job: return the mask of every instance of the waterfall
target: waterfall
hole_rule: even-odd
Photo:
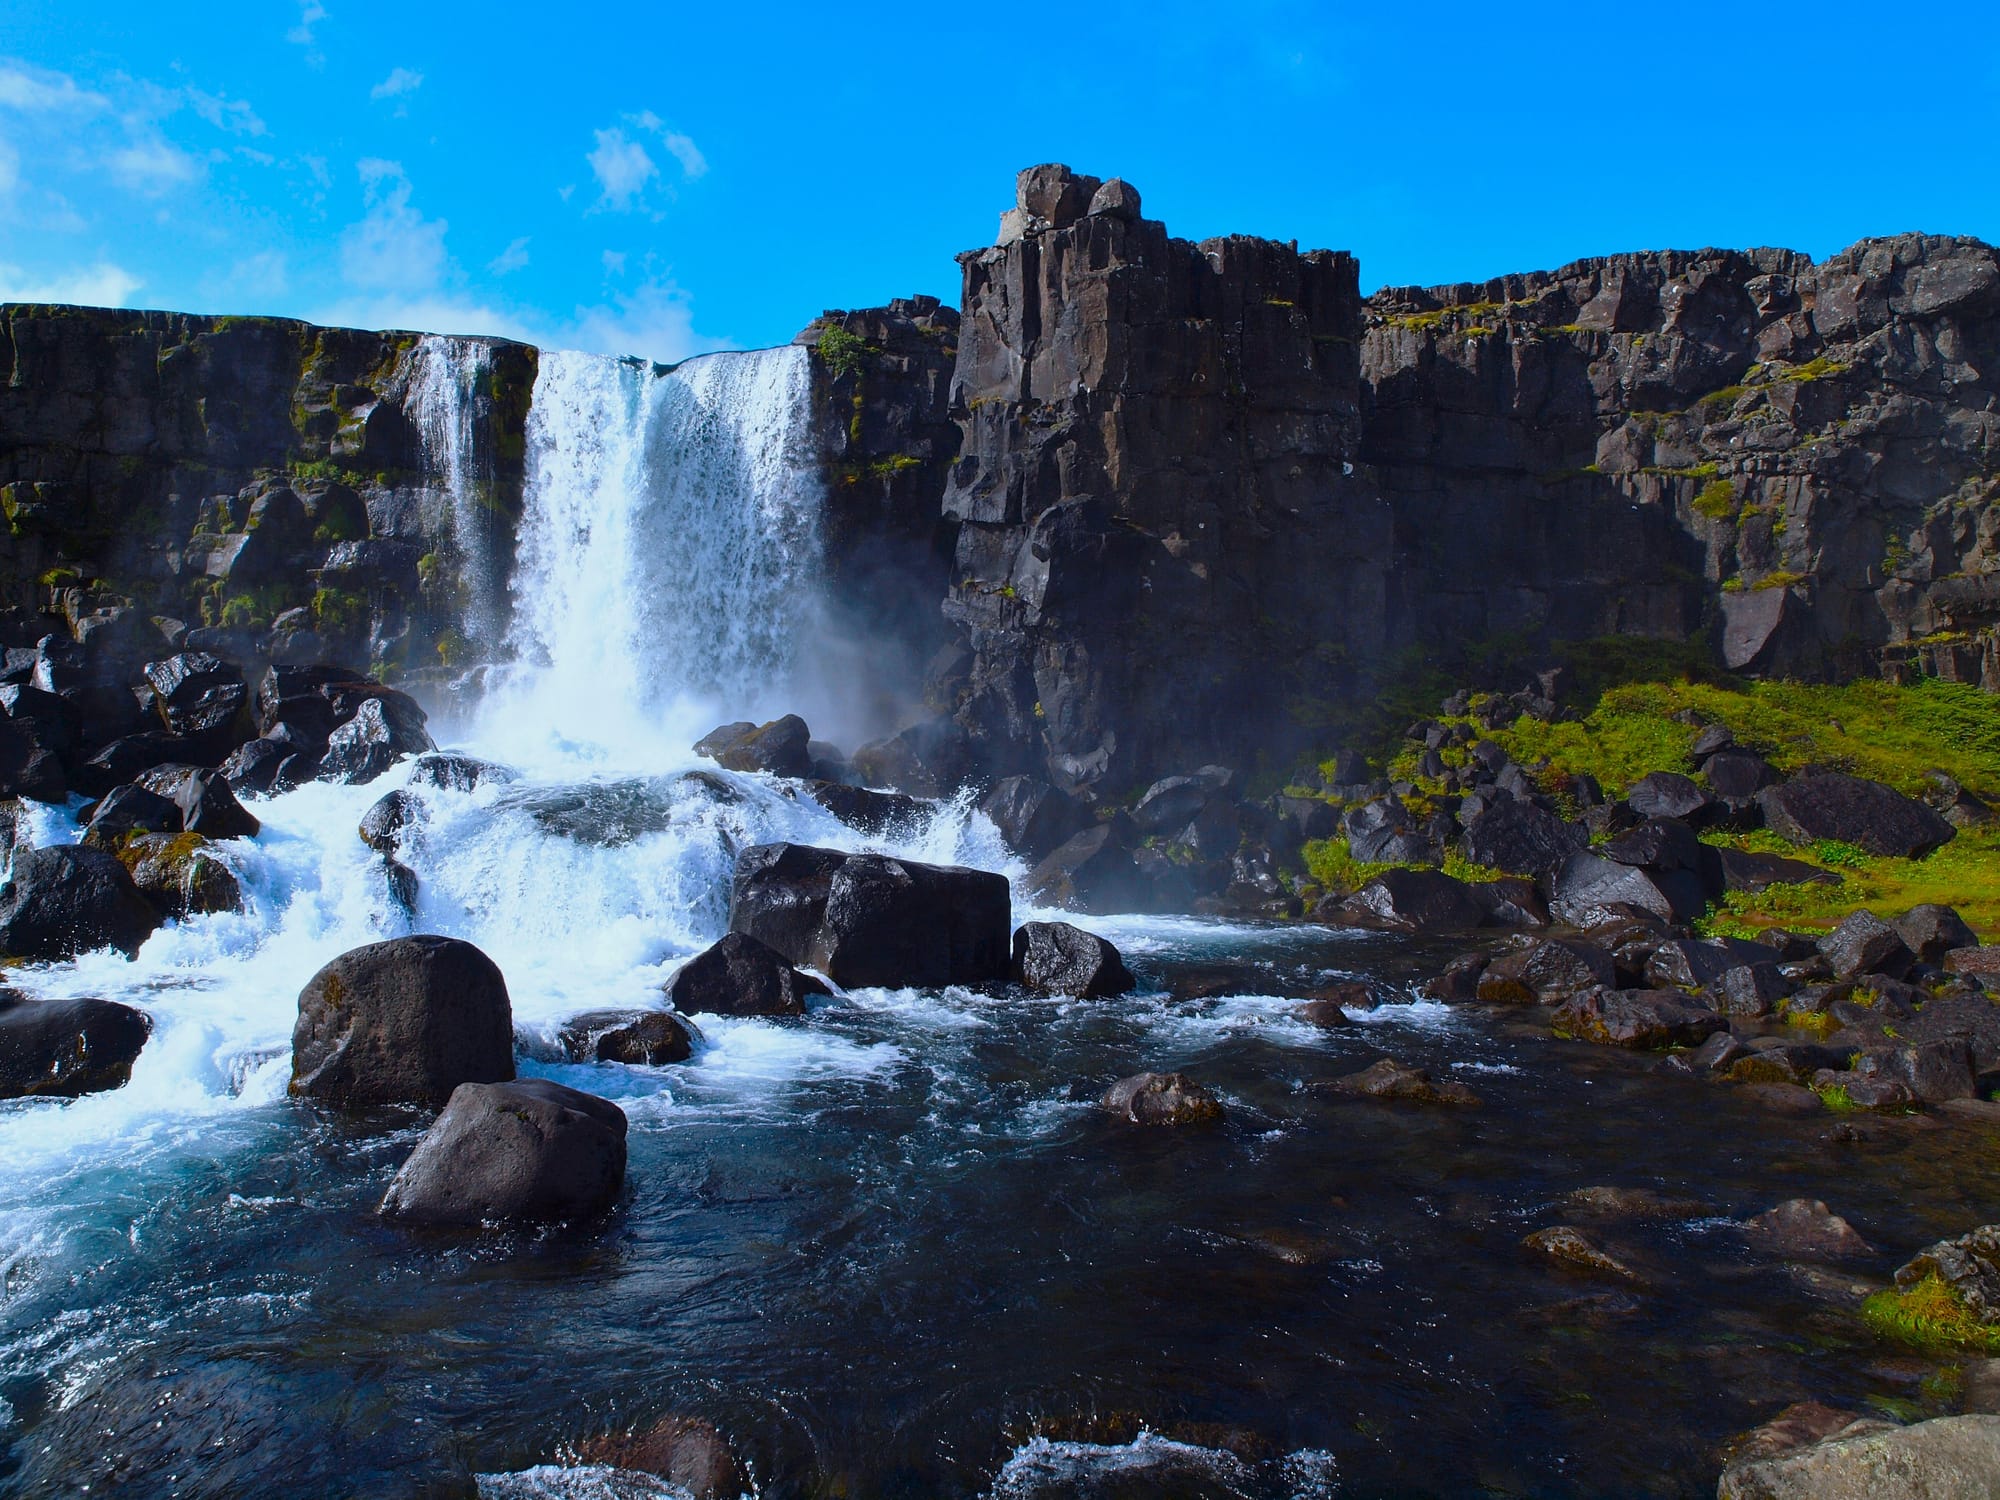
[[[425,334],[412,353],[404,408],[418,431],[428,472],[441,482],[451,519],[451,575],[461,582],[460,626],[467,638],[488,648],[498,644],[504,628],[505,603],[495,586],[502,547],[495,505],[491,443],[482,436],[490,421],[491,345],[482,339]]]
[[[817,618],[823,496],[811,445],[809,363],[803,349],[784,347],[763,352],[710,354],[665,371],[636,361],[569,353],[545,353],[540,362],[527,428],[527,487],[513,586],[512,648],[517,665],[489,708],[488,719],[654,749],[666,719],[682,729],[705,716],[781,712],[798,645]]]

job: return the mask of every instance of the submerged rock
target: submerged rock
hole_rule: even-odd
[[[70,959],[83,952],[112,947],[132,956],[159,925],[162,917],[140,892],[119,860],[100,850],[82,846],[54,846],[45,849],[17,849],[9,878],[0,887],[0,953],[26,959]]]
[[[515,771],[502,765],[457,752],[433,752],[418,756],[410,772],[411,786],[425,785],[441,789],[468,792],[483,784],[507,784],[517,779]]]
[[[494,1222],[549,1223],[589,1218],[612,1206],[622,1188],[625,1174],[627,1120],[621,1109],[606,1100],[542,1078],[506,1082],[461,1084],[393,1180],[380,1206],[383,1217],[424,1226],[465,1227]]]
[[[840,986],[934,987],[1006,981],[1010,967],[1011,897],[1006,877],[983,871],[789,844],[755,846],[738,857],[732,891],[730,929],[756,938],[791,962],[812,967]]]
[[[343,1105],[442,1102],[462,1084],[501,1082],[515,1077],[511,1008],[504,978],[488,956],[469,942],[435,935],[417,935],[367,945],[340,955],[316,973],[301,992],[293,1042],[292,1092]]]
[[[1981,1497],[2000,1497],[2000,1416],[1982,1414],[1932,1419],[1901,1428],[1874,1422],[1852,1425],[1839,1433],[1778,1455],[1736,1463],[1724,1470],[1717,1487],[1717,1500],[1977,1500]]]
[[[1066,923],[1033,922],[1025,924],[1013,934],[1012,970],[1015,981],[1039,993],[1071,995],[1081,998],[1113,997],[1130,992],[1137,985],[1117,949],[1107,940]]]
[[[936,810],[936,805],[898,793],[877,791],[824,780],[806,782],[806,790],[819,805],[849,827],[873,836],[880,836],[895,830],[914,830]]]
[[[1580,1230],[1572,1226],[1558,1225],[1528,1235],[1520,1242],[1523,1248],[1568,1270],[1636,1284],[1645,1284],[1644,1276],[1597,1245]]]
[[[96,997],[37,1001],[0,989],[0,1098],[31,1096],[71,1097],[123,1087],[150,1034],[150,1021],[141,1011]]]
[[[694,1037],[688,1024],[666,1011],[592,1011],[571,1017],[563,1023],[558,1037],[565,1056],[576,1062],[593,1061],[652,1066],[683,1061],[692,1055]]]
[[[724,1434],[712,1423],[695,1416],[669,1415],[634,1433],[596,1437],[577,1444],[578,1455],[583,1461],[659,1476],[697,1500],[734,1500],[751,1487]]]
[[[1136,1125],[1184,1125],[1220,1121],[1224,1112],[1220,1101],[1205,1088],[1180,1072],[1161,1074],[1146,1072],[1121,1080],[1105,1092],[1100,1101],[1102,1109]]]
[[[1412,1067],[1391,1058],[1383,1058],[1363,1071],[1311,1085],[1313,1093],[1347,1095],[1382,1100],[1461,1106],[1478,1106],[1481,1101],[1471,1089],[1453,1080],[1433,1081],[1426,1070]]]
[[[831,993],[820,979],[793,967],[782,952],[743,932],[731,932],[683,965],[666,984],[665,996],[676,1009],[687,1014],[707,1013],[734,1016],[791,1016],[805,1014],[808,998]]]
[[[1743,1229],[1752,1246],[1769,1254],[1826,1259],[1857,1257],[1872,1253],[1871,1247],[1845,1219],[1832,1213],[1822,1200],[1798,1198],[1787,1201],[1744,1222]]]

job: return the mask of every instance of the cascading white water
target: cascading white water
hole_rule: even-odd
[[[718,714],[760,716],[781,711],[796,646],[817,617],[822,493],[810,443],[810,372],[805,350],[789,348],[705,356],[664,372],[634,361],[560,352],[542,357],[529,416],[527,498],[514,582],[513,646],[518,662],[494,693],[485,726],[517,747],[524,730],[614,745],[630,759],[658,766],[663,736],[693,738]]]
[[[442,482],[451,515],[450,533],[455,567],[466,585],[461,617],[462,630],[474,642],[495,643],[503,627],[505,601],[494,597],[488,581],[495,575],[494,477],[480,438],[480,395],[491,383],[491,346],[482,339],[425,334],[412,352],[405,409],[417,428],[429,471]]]

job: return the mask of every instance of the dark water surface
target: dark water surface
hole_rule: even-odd
[[[1182,1495],[1712,1495],[1722,1442],[1800,1398],[1916,1415],[1932,1365],[1875,1342],[1858,1323],[1851,1282],[1885,1274],[1918,1245],[1995,1217],[2000,1161],[1982,1127],[1784,1115],[1742,1091],[1658,1073],[1655,1060],[1551,1040],[1531,1014],[1408,1003],[1407,985],[1446,956],[1401,939],[1136,921],[1110,927],[1151,991],[1230,991],[1221,998],[1095,1002],[864,992],[798,1021],[753,1026],[818,1061],[780,1069],[728,1069],[535,1068],[621,1100],[632,1117],[628,1195],[596,1233],[435,1240],[385,1228],[370,1213],[424,1121],[413,1115],[347,1122],[283,1101],[225,1116],[168,1172],[104,1173],[54,1273],[24,1263],[0,1312],[0,1494],[344,1495],[464,1493],[471,1478],[555,1461],[589,1436],[685,1411],[726,1431],[767,1496]],[[1728,1222],[1793,1196],[1823,1197],[1882,1251],[1872,1262],[1808,1273],[1752,1253]],[[1229,1118],[1213,1129],[1144,1130],[1103,1117],[1090,1102],[1111,1080],[1142,1068],[1185,1068],[1223,1095]],[[1472,1085],[1485,1107],[1461,1111],[1317,1096],[1304,1087],[1387,1054]],[[1648,1278],[1640,1288],[1564,1275],[1519,1248],[1523,1235],[1556,1222],[1576,1222]],[[1561,1208],[1563,1193],[1608,1183],[1700,1199],[1714,1216],[1685,1222],[1587,1220]],[[1345,973],[1375,977],[1393,1003],[1336,1032],[1298,1023],[1285,999]]]

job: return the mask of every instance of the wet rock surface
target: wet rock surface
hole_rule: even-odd
[[[151,1024],[142,1012],[116,1002],[93,998],[38,1001],[0,989],[0,1098],[71,1097],[124,1086],[150,1034]]]
[[[811,998],[831,993],[823,981],[792,966],[783,953],[747,933],[731,932],[683,965],[666,985],[665,996],[676,1009],[687,1014],[709,1013],[738,1016],[762,1015],[771,1016],[803,1015]]]

